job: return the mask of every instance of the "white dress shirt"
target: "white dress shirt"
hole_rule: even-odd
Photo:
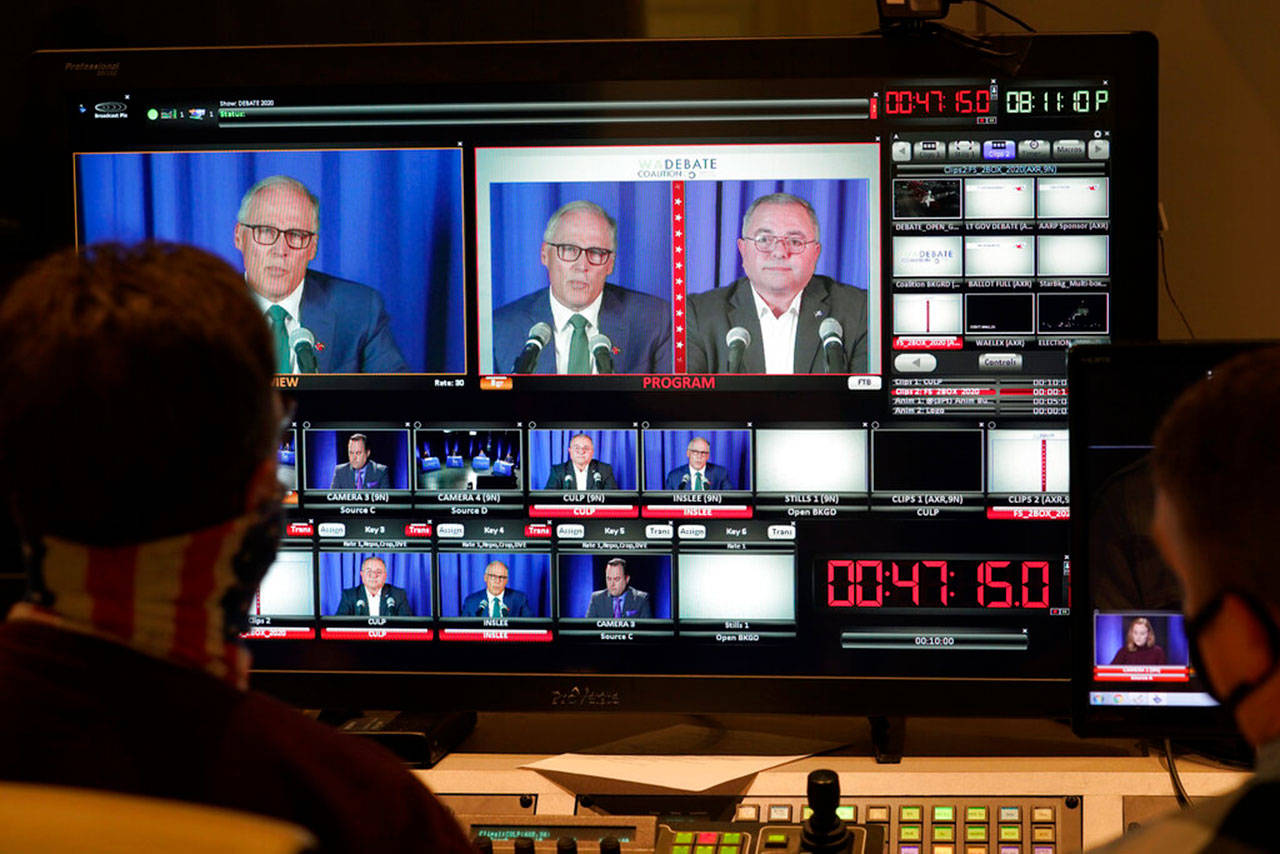
[[[582,491],[593,488],[594,485],[588,485],[587,480],[590,468],[589,463],[586,469],[580,470],[571,462],[570,464],[575,476],[577,490]]]
[[[278,302],[273,302],[267,299],[251,288],[250,292],[257,303],[264,317],[272,305],[278,305],[286,311],[288,315],[285,322],[286,332],[291,334],[301,326],[299,318],[302,295],[305,285],[305,278],[288,296]],[[290,355],[290,373],[298,373],[297,354],[291,350]]]
[[[763,350],[765,358],[766,374],[792,374],[794,370],[795,342],[796,337],[800,302],[803,295],[803,289],[797,294],[781,316],[775,316],[773,310],[752,287],[751,291],[760,325]]]
[[[380,606],[382,590],[381,587],[376,594],[370,592],[366,587],[365,592],[368,605],[368,613],[370,617],[376,617],[380,616]]]
[[[556,359],[556,374],[567,374],[573,327],[568,320],[575,314],[580,314],[588,321],[584,331],[588,339],[599,331],[599,314],[603,298],[603,290],[592,303],[577,312],[562,304],[548,291],[555,331],[554,336]],[[594,358],[588,353],[592,374],[598,373]]]

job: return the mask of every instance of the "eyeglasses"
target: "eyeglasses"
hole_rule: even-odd
[[[508,576],[506,575],[497,575],[490,573],[486,573],[485,576],[487,579],[496,580],[507,580]]]
[[[688,453],[697,456],[709,456],[710,450],[688,449]]]
[[[315,232],[298,229],[282,230],[269,225],[256,225],[244,223],[239,224],[251,231],[255,242],[261,245],[268,246],[275,245],[283,233],[288,247],[294,249],[304,249],[308,247],[315,236]]]
[[[554,248],[560,260],[569,263],[576,262],[585,250],[588,262],[597,266],[605,264],[613,253],[613,250],[596,247],[582,247],[574,244],[560,243],[547,243]]]
[[[817,240],[807,240],[794,236],[781,236],[770,234],[761,234],[753,238],[742,238],[753,243],[758,251],[765,253],[773,252],[780,242],[790,254],[798,254],[805,251],[808,245],[817,243]]]

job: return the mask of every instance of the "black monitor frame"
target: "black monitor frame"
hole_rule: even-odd
[[[49,52],[34,57],[35,101],[50,111],[41,117],[40,185],[29,194],[37,233],[48,248],[70,242],[72,175],[67,167],[69,95],[99,92],[105,97],[145,87],[250,89],[266,82],[283,90],[322,85],[332,92],[355,93],[363,86],[412,89],[432,87],[441,101],[460,91],[519,84],[526,95],[610,98],[621,92],[659,92],[669,82],[709,97],[740,92],[746,80],[772,94],[803,83],[816,93],[838,93],[849,78],[1060,78],[1103,75],[1134,98],[1116,117],[1115,169],[1126,177],[1112,196],[1113,281],[1124,283],[1126,297],[1112,304],[1112,329],[1129,338],[1153,338],[1156,324],[1155,232],[1156,164],[1156,42],[1149,33],[1104,35],[1050,35],[992,39],[993,52],[979,53],[950,40],[909,37],[685,40],[295,47]],[[1069,704],[1064,648],[1045,651],[1041,663],[1052,675],[984,678],[973,670],[954,678],[938,667],[928,675],[899,675],[889,660],[861,675],[799,675],[784,654],[768,655],[765,666],[737,653],[724,653],[724,671],[691,677],[678,650],[656,657],[639,672],[612,667],[604,656],[593,656],[580,667],[530,672],[510,649],[505,657],[468,651],[465,671],[402,660],[393,668],[379,667],[361,650],[257,644],[255,684],[302,706],[358,704],[370,707],[511,709],[572,708],[892,714],[1065,714]],[[712,398],[673,391],[617,399],[613,419],[675,423],[703,418],[746,423],[776,409],[777,395],[766,391],[725,392]],[[318,423],[346,421],[357,403],[365,419],[392,420],[431,383],[428,377],[384,377],[376,388],[305,390],[298,397],[309,418]],[[864,419],[864,408],[833,395],[809,394],[798,400],[796,417],[810,422],[839,423]],[[523,420],[555,421],[568,395],[516,391],[506,399]],[[1026,522],[1009,539],[1029,551],[1041,542],[1066,542],[1061,523]],[[452,393],[450,403],[460,411],[484,411],[492,394],[472,387]],[[950,549],[978,553],[987,547],[980,536],[948,522]],[[797,562],[805,576],[816,555],[840,545],[829,539],[804,546]],[[466,208],[464,228],[470,259],[476,255],[474,203]],[[468,266],[467,317],[477,316],[473,266]],[[468,343],[468,381],[476,376],[477,344]],[[566,132],[566,141],[601,142],[590,131]],[[475,187],[474,155],[466,157],[464,187]],[[810,138],[833,138],[829,128],[805,127]],[[904,546],[916,537],[904,527],[896,537]],[[301,136],[281,143],[302,145]]]

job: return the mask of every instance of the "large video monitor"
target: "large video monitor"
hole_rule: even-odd
[[[1061,713],[1068,711],[1070,583],[1066,348],[1081,343],[1155,335],[1156,45],[1150,34],[998,38],[980,50],[938,37],[423,45],[48,53],[36,58],[50,136],[43,148],[49,242],[167,239],[203,245],[242,271],[281,345],[279,387],[297,399],[297,421],[279,449],[290,517],[285,547],[255,603],[251,635],[258,685],[307,706],[796,710],[878,714]]]
[[[1255,342],[1211,342],[1155,345],[1116,345],[1076,348],[1070,355],[1070,382],[1073,389],[1071,419],[1074,600],[1073,721],[1078,733],[1098,736],[1134,735],[1220,737],[1235,733],[1235,722],[1207,692],[1203,678],[1192,665],[1177,577],[1161,558],[1151,534],[1155,492],[1149,463],[1153,434],[1164,414],[1182,392],[1231,357],[1263,345]],[[1231,424],[1223,424],[1223,442],[1231,441]]]

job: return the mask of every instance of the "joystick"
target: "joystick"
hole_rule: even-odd
[[[600,854],[620,854],[621,848],[619,840],[616,837],[608,836],[601,839],[599,843],[599,848]]]
[[[487,836],[477,836],[473,841],[473,846],[477,854],[493,854],[493,843],[491,838]]]
[[[514,850],[515,854],[534,854],[535,848],[535,841],[530,837],[516,837],[514,840]]]
[[[558,838],[556,848],[557,854],[577,854],[578,850],[577,842],[576,838],[568,836],[563,836]]]
[[[836,812],[840,795],[838,774],[830,770],[820,769],[809,773],[807,783],[807,797],[812,814],[802,823],[801,850],[818,854],[844,854],[852,848],[853,836]]]

